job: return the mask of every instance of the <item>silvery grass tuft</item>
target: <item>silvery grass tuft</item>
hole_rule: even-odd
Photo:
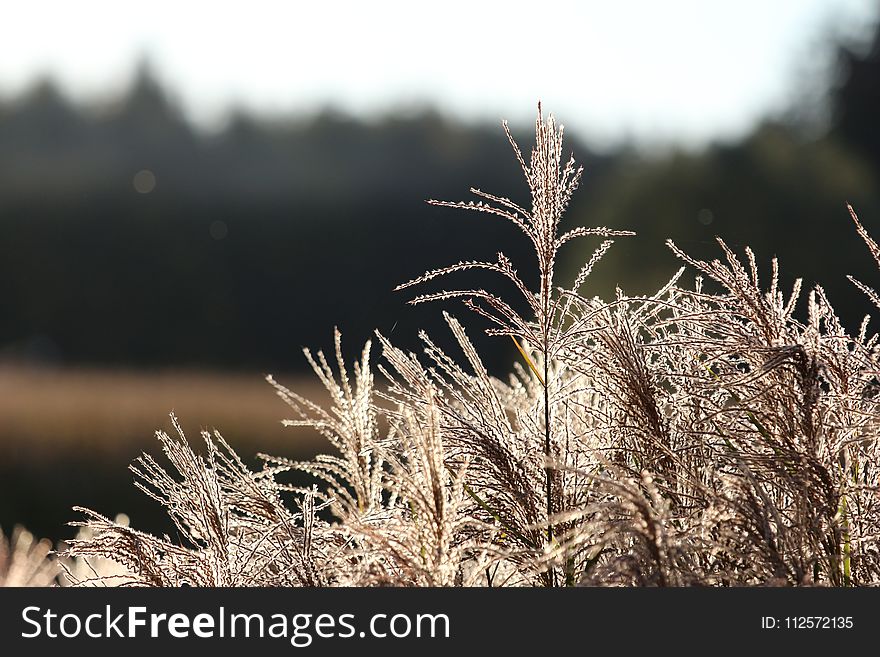
[[[530,208],[475,188],[471,202],[429,201],[435,205],[491,215],[513,223],[534,248],[535,262],[515,264],[502,253],[487,261],[465,261],[421,275],[398,288],[427,287],[411,303],[461,301],[488,324],[486,333],[515,341],[519,356],[506,380],[490,376],[463,324],[447,312],[443,314],[459,353],[451,354],[422,332],[423,353],[407,353],[377,332],[380,360],[375,366],[370,342],[349,366],[337,330],[332,354],[304,352],[332,399],[326,408],[268,378],[294,415],[286,424],[312,427],[328,440],[328,452],[304,462],[261,454],[262,468],[252,472],[219,434],[204,434],[204,454],[197,454],[181,432],[157,434],[171,468],[144,454],[133,467],[139,486],[167,509],[181,540],[150,535],[86,510],[81,535],[62,554],[72,583],[112,582],[148,586],[494,586],[880,585],[878,454],[880,352],[867,318],[853,335],[842,326],[822,288],[781,290],[776,259],[764,273],[749,248],[740,256],[719,239],[720,258],[706,262],[668,245],[684,265],[654,296],[601,298],[586,294],[587,278],[615,239],[632,233],[604,228],[560,228],[582,169],[563,153],[563,128],[538,110],[534,148],[527,159],[504,126],[531,195]],[[555,277],[561,247],[580,237],[599,241],[574,280],[561,284]],[[482,288],[432,287],[467,270],[480,270],[513,284],[513,298]],[[299,489],[283,482],[288,471],[308,474],[314,484]],[[880,266],[880,250],[852,212],[857,229]],[[867,284],[855,282],[879,307],[880,298]],[[117,567],[110,576],[91,566],[111,563]],[[517,266],[536,270],[523,278]],[[693,283],[681,283],[689,269]]]

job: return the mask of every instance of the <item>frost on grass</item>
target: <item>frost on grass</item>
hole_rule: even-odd
[[[584,294],[591,274],[615,239],[632,233],[604,228],[562,227],[565,211],[581,177],[581,168],[563,152],[563,128],[538,110],[535,145],[527,159],[504,125],[532,199],[527,209],[507,198],[472,188],[475,201],[430,203],[503,219],[515,225],[533,247],[537,272],[523,278],[503,251],[490,260],[460,262],[416,277],[398,289],[422,288],[411,303],[461,301],[487,323],[487,334],[515,341],[520,357],[504,380],[489,375],[476,344],[453,315],[443,313],[456,347],[454,354],[424,333],[422,353],[406,353],[377,332],[380,358],[375,366],[370,342],[350,368],[337,331],[331,356],[306,350],[305,356],[331,397],[324,407],[269,379],[291,411],[290,425],[311,427],[327,439],[328,451],[307,462],[263,455],[261,470],[250,470],[219,434],[205,434],[200,456],[180,432],[158,434],[168,466],[145,454],[133,467],[140,488],[165,508],[177,529],[176,538],[152,536],[86,510],[81,535],[63,553],[73,583],[109,582],[148,586],[493,586],[880,585],[878,458],[880,352],[867,320],[852,334],[841,324],[822,288],[782,290],[776,260],[763,269],[750,249],[738,255],[719,238],[719,259],[700,261],[668,243],[684,266],[653,296],[602,299]],[[575,239],[594,240],[592,254],[572,281],[556,281],[560,249]],[[513,299],[485,289],[440,285],[469,269],[513,283]],[[283,483],[290,470],[310,476],[313,484],[299,489]],[[852,212],[856,227],[879,265],[877,246]],[[873,288],[854,282],[879,306]]]

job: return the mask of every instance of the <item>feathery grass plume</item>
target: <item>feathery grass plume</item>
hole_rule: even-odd
[[[631,231],[617,231],[602,227],[593,228],[579,227],[560,234],[560,223],[584,172],[572,157],[563,160],[563,127],[557,125],[552,115],[545,121],[539,103],[535,131],[535,145],[527,164],[505,121],[503,127],[528,184],[531,197],[531,210],[524,209],[509,199],[471,188],[471,192],[481,200],[474,202],[428,201],[434,205],[475,211],[500,216],[513,224],[531,241],[538,263],[538,291],[530,290],[520,277],[510,260],[499,251],[496,262],[466,261],[428,272],[399,286],[398,291],[461,271],[483,269],[497,273],[512,282],[529,308],[531,314],[525,318],[508,302],[495,294],[482,289],[447,290],[415,296],[411,303],[462,298],[468,307],[491,322],[490,335],[510,335],[543,389],[543,409],[544,502],[541,521],[546,525],[546,541],[551,544],[554,538],[552,514],[566,510],[561,501],[567,496],[564,491],[554,490],[558,485],[552,464],[561,452],[560,437],[553,429],[555,404],[561,396],[560,372],[554,370],[553,361],[570,342],[571,335],[566,332],[567,295],[553,286],[560,247],[577,238],[590,236],[609,237],[632,235]],[[575,294],[613,241],[606,238],[576,277],[572,290]],[[517,338],[535,347],[539,367],[535,365]],[[555,575],[551,570],[548,583],[555,584]]]
[[[270,375],[267,379],[278,394],[294,411],[299,419],[283,420],[285,426],[303,426],[313,428],[326,438],[337,453],[331,455],[323,454],[308,462],[295,462],[263,455],[264,459],[279,472],[287,468],[297,469],[313,475],[328,486],[326,494],[318,493],[333,505],[334,514],[341,518],[368,516],[374,511],[381,508],[384,464],[379,448],[386,442],[379,434],[378,418],[381,411],[374,405],[374,384],[370,364],[371,343],[367,342],[362,352],[360,361],[354,363],[352,377],[348,374],[342,351],[340,330],[334,330],[335,359],[339,371],[338,381],[322,350],[314,357],[308,348],[303,350],[308,362],[329,394],[334,408],[325,409],[276,382]]]
[[[851,205],[846,205],[849,213],[856,227],[858,233],[865,243],[879,268],[880,266],[880,247],[868,233],[859,220],[857,215]],[[848,279],[857,287],[880,309],[880,297],[874,289],[868,286],[849,275]]]
[[[534,568],[534,556],[543,552],[540,484],[544,461],[540,445],[537,419],[541,394],[530,377],[516,389],[490,377],[460,324],[453,317],[446,315],[447,322],[467,357],[474,374],[468,373],[433,343],[427,335],[422,334],[427,354],[435,365],[425,370],[414,355],[401,352],[380,335],[389,369],[381,368],[390,383],[385,397],[400,408],[391,416],[398,425],[405,419],[408,408],[425,408],[425,399],[431,399],[444,430],[444,448],[447,466],[456,472],[467,464],[465,487],[467,498],[462,510],[486,527],[496,527],[484,535],[482,540],[495,545],[496,556],[504,555],[505,566],[497,565],[512,579],[521,583],[535,584],[544,574]]]
[[[59,549],[64,556],[59,562],[64,572],[59,578],[59,585],[64,586],[103,587],[119,587],[126,586],[136,581],[128,569],[121,564],[111,559],[99,557],[91,558],[66,556],[67,543],[62,543]],[[75,540],[86,542],[94,538],[93,528],[89,526],[81,526],[78,530]],[[117,514],[113,521],[115,525],[129,526],[129,517],[125,514]]]
[[[793,310],[800,286],[798,281],[788,301],[778,289],[778,267],[774,260],[769,291],[761,292],[755,256],[747,249],[748,268],[719,240],[728,263],[693,261],[671,244],[674,252],[725,288],[727,295],[690,295],[685,313],[675,315],[678,350],[687,348],[679,343],[699,344],[699,353],[693,356],[705,366],[705,374],[690,380],[688,398],[701,402],[708,424],[705,435],[728,469],[738,474],[762,509],[761,535],[756,537],[778,558],[777,575],[794,585],[820,581],[836,585],[852,583],[852,541],[844,508],[846,496],[855,494],[852,478],[842,465],[852,451],[848,446],[864,424],[877,425],[877,403],[864,400],[862,392],[873,377],[870,353],[861,340],[848,337],[820,287],[808,294],[807,323],[794,319]],[[876,456],[876,440],[864,447]]]
[[[469,501],[465,480],[467,462],[455,469],[445,462],[444,435],[440,415],[434,403],[433,391],[428,392],[424,405],[415,408],[401,407],[393,420],[392,433],[394,441],[384,454],[388,469],[385,485],[392,497],[387,505],[386,521],[380,524],[360,523],[348,527],[355,535],[359,535],[374,554],[369,556],[374,567],[367,570],[368,581],[374,578],[377,564],[382,563],[380,582],[401,585],[437,586],[471,585],[490,564],[489,548],[480,544],[479,539],[482,524],[465,511]]]
[[[477,203],[432,202],[502,217],[516,225],[533,244],[538,265],[537,289],[527,287],[503,252],[493,262],[470,261],[431,271],[399,287],[425,284],[463,270],[491,270],[514,284],[516,301],[479,288],[422,293],[412,301],[460,299],[491,323],[489,334],[511,336],[522,356],[505,379],[490,376],[477,348],[455,316],[443,314],[461,355],[453,356],[422,332],[423,354],[404,352],[378,331],[380,384],[374,378],[369,342],[351,368],[343,357],[341,334],[335,331],[333,358],[305,350],[307,360],[331,397],[327,408],[268,379],[296,416],[286,424],[311,427],[328,439],[328,452],[305,462],[264,455],[262,470],[251,472],[219,434],[204,434],[206,454],[196,455],[175,421],[176,435],[157,434],[171,466],[168,470],[146,454],[133,466],[139,486],[167,509],[181,540],[151,536],[88,511],[81,536],[63,553],[75,582],[159,586],[470,586],[610,585],[615,586],[880,585],[880,382],[880,341],[866,318],[854,334],[843,326],[820,285],[802,294],[800,278],[783,292],[778,261],[772,259],[766,281],[750,248],[740,256],[719,238],[720,258],[704,262],[668,243],[684,266],[653,295],[634,297],[620,290],[608,301],[582,294],[581,288],[613,238],[630,232],[578,227],[560,235],[560,223],[582,170],[562,157],[562,129],[538,110],[536,144],[528,163],[504,126],[531,192],[531,209],[476,189]],[[569,288],[556,287],[554,272],[560,247],[581,235],[603,237]],[[292,487],[279,480],[290,469],[312,476],[314,486]],[[880,265],[877,246],[851,210],[857,230]],[[125,568],[115,580],[94,559],[108,559]],[[856,283],[876,304],[879,298],[864,284]],[[97,565],[83,576],[82,563]]]
[[[202,432],[207,454],[201,457],[193,451],[176,419],[171,416],[177,434],[156,433],[177,477],[146,453],[132,467],[138,488],[165,507],[183,541],[177,543],[138,531],[86,509],[77,509],[86,515],[86,521],[72,524],[88,528],[90,536],[73,540],[63,554],[66,558],[109,559],[123,565],[130,574],[129,585],[152,586],[314,586],[326,584],[323,565],[333,537],[321,532],[323,524],[316,516],[315,497],[307,492],[300,498],[298,511],[291,511],[282,501],[281,488],[269,472],[251,472],[220,435]]]
[[[787,301],[778,288],[778,264],[772,263],[770,290],[762,292],[755,257],[747,250],[748,268],[720,241],[727,263],[695,261],[671,245],[678,256],[724,287],[727,293],[706,295],[699,280],[692,292],[677,286],[678,275],[657,296],[640,300],[622,297],[598,313],[589,340],[560,356],[575,371],[598,382],[606,402],[592,409],[613,437],[598,469],[580,471],[594,486],[581,509],[557,517],[557,522],[577,520],[549,557],[557,563],[574,556],[586,565],[583,583],[672,584],[746,584],[769,583],[844,585],[877,581],[874,543],[878,526],[876,480],[862,474],[876,462],[877,402],[866,394],[876,373],[876,352],[862,330],[856,339],[847,336],[820,287],[808,296],[808,321],[802,325],[792,314],[800,283]],[[576,299],[573,307],[592,308],[585,300]],[[854,516],[859,515],[859,536],[853,534]],[[859,512],[853,514],[852,497],[859,497]]]
[[[491,547],[479,543],[481,523],[466,512],[468,499],[463,477],[468,464],[459,462],[453,467],[444,443],[447,438],[435,400],[441,394],[430,381],[407,390],[406,399],[398,403],[387,393],[384,400],[395,402],[397,408],[373,402],[373,379],[369,369],[369,342],[354,369],[354,386],[346,371],[341,348],[341,334],[335,332],[335,348],[339,374],[335,374],[321,351],[313,358],[308,350],[305,354],[332,397],[334,408],[328,412],[270,379],[279,394],[302,419],[284,421],[288,425],[313,427],[325,436],[336,453],[319,455],[310,461],[300,462],[262,455],[271,471],[276,474],[291,469],[311,474],[327,486],[320,495],[338,522],[330,528],[344,540],[347,571],[339,574],[339,583],[350,585],[445,586],[470,584],[490,558]],[[380,424],[387,427],[385,435],[379,431]]]

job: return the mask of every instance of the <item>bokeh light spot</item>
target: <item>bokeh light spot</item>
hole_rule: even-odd
[[[148,169],[144,169],[137,172],[134,176],[132,182],[135,190],[141,194],[149,194],[155,189],[156,183],[156,178],[154,173]]]

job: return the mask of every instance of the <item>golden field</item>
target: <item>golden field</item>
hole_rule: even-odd
[[[0,370],[0,528],[22,523],[39,535],[57,540],[71,536],[76,532],[65,524],[81,518],[71,507],[83,505],[110,516],[124,511],[143,527],[170,532],[159,506],[135,488],[128,465],[145,450],[164,462],[155,433],[156,429],[172,430],[169,415],[174,410],[196,451],[201,451],[200,429],[219,430],[243,459],[254,467],[260,467],[255,455],[262,452],[293,458],[309,458],[326,443],[311,430],[281,426],[291,411],[259,373],[230,373],[171,370],[151,371],[53,368],[2,366]],[[324,404],[327,392],[314,380],[301,375],[275,377],[292,389]]]
[[[116,454],[155,447],[154,431],[159,428],[170,429],[169,413],[174,412],[191,439],[197,440],[201,429],[219,430],[232,445],[247,455],[252,451],[277,451],[291,455],[311,452],[322,443],[313,432],[281,426],[281,420],[290,416],[290,408],[282,401],[260,373],[240,374],[167,370],[148,372],[122,370],[25,368],[0,366],[0,456],[15,459],[28,454],[45,458],[61,452],[88,450],[93,456],[97,453]],[[323,403],[326,399],[326,391],[312,379],[278,376],[278,380],[298,392]]]

